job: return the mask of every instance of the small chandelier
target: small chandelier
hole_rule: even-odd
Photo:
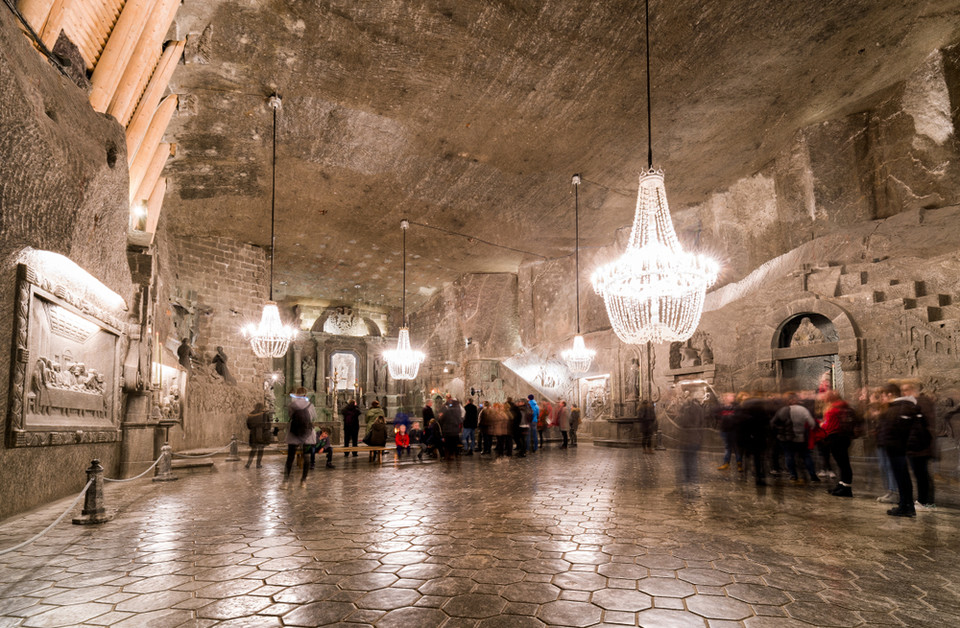
[[[648,130],[648,169],[640,172],[637,203],[631,234],[626,250],[620,258],[597,269],[591,279],[595,290],[603,299],[614,331],[623,342],[633,344],[686,341],[693,335],[701,317],[706,290],[715,282],[719,271],[718,263],[704,256],[685,252],[678,241],[669,212],[662,171],[653,169],[650,91],[649,0],[646,4],[646,67]]]
[[[287,352],[290,343],[297,331],[292,327],[283,325],[280,319],[278,307],[273,298],[273,275],[275,243],[276,151],[277,119],[277,113],[281,106],[281,101],[278,95],[272,95],[268,102],[273,111],[272,168],[271,209],[271,237],[270,260],[270,298],[264,307],[259,325],[249,324],[242,329],[243,335],[250,340],[251,347],[256,356],[262,358],[280,358]]]
[[[416,378],[420,366],[425,359],[425,353],[413,350],[410,343],[405,310],[405,295],[406,261],[405,244],[406,232],[409,227],[409,222],[405,218],[401,223],[402,235],[402,262],[403,266],[402,285],[402,317],[403,325],[399,331],[397,349],[384,351],[383,356],[387,363],[390,376],[397,380],[412,380]]]
[[[581,180],[580,174],[574,174],[572,180],[575,192],[575,224],[576,242],[575,251],[577,330],[577,334],[574,338],[573,348],[561,352],[561,357],[565,361],[570,372],[574,374],[580,374],[588,371],[596,352],[586,348],[580,329],[579,270],[579,213],[578,190]]]

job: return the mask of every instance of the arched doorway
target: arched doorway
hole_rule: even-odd
[[[839,361],[837,332],[830,319],[820,314],[806,312],[785,320],[781,326],[775,357],[777,364],[777,377],[782,390],[816,390],[824,374],[828,374],[832,388],[843,394],[843,377],[839,377],[841,370]]]
[[[768,321],[773,332],[771,338],[771,361],[779,390],[816,390],[824,373],[829,373],[832,387],[842,394],[846,391],[854,391],[863,383],[861,343],[858,330],[847,312],[834,303],[818,298],[805,298],[773,313]]]

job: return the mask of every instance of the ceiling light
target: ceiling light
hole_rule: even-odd
[[[669,214],[662,171],[653,169],[650,90],[649,0],[646,4],[646,65],[648,132],[648,169],[641,171],[636,209],[630,238],[625,252],[620,258],[597,269],[592,276],[593,289],[603,298],[614,331],[623,342],[633,344],[684,341],[692,336],[700,320],[706,291],[716,280],[719,268],[716,262],[704,256],[685,252],[678,240]]]
[[[578,190],[581,180],[580,174],[574,174],[572,180],[575,192],[575,260],[577,331],[574,341],[573,348],[563,351],[561,355],[571,373],[578,374],[586,372],[590,369],[591,364],[596,352],[586,348],[580,329],[579,272],[579,213]]]
[[[412,380],[416,378],[420,366],[425,359],[425,353],[413,350],[410,343],[405,310],[405,298],[406,260],[405,246],[406,232],[409,227],[409,221],[403,219],[401,223],[402,235],[402,265],[403,269],[402,290],[402,326],[399,333],[397,349],[384,351],[383,356],[387,363],[390,376],[394,379],[401,380]]]
[[[278,307],[273,298],[273,277],[275,242],[276,151],[277,113],[281,106],[281,101],[278,96],[272,95],[268,102],[273,111],[272,168],[271,203],[271,237],[270,260],[270,298],[264,307],[259,325],[250,324],[244,327],[242,331],[244,336],[250,340],[252,350],[259,358],[280,358],[287,352],[290,343],[297,331],[292,327],[283,325],[280,319]]]

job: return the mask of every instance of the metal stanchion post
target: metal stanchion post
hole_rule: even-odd
[[[656,441],[655,450],[667,450],[663,443],[663,433],[658,430],[656,434]]]
[[[172,447],[166,442],[161,448],[161,458],[156,468],[156,473],[153,481],[157,482],[168,481],[175,481],[179,478],[172,473]]]
[[[239,452],[239,448],[237,435],[233,434],[231,438],[229,455],[224,461],[240,461]]]
[[[87,480],[91,482],[85,493],[84,506],[81,516],[73,519],[73,523],[79,525],[96,524],[108,521],[113,518],[113,513],[108,513],[104,505],[103,486],[103,468],[98,459],[94,459],[86,472]]]

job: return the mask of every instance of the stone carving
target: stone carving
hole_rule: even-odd
[[[826,342],[825,336],[811,321],[809,317],[803,317],[799,326],[792,336],[790,342],[790,346],[807,346]]]
[[[581,395],[584,401],[583,408],[585,420],[597,420],[611,417],[611,405],[609,385],[609,378],[594,378],[581,380]]]
[[[316,361],[312,356],[308,355],[302,359],[301,368],[302,366],[302,378],[303,386],[310,390],[314,390],[316,379]]]
[[[365,322],[352,308],[345,306],[341,306],[336,308],[332,311],[324,322],[323,327],[323,332],[335,335],[346,336],[365,336],[369,332]]]
[[[179,364],[186,370],[192,370],[195,357],[195,353],[189,343],[188,337],[183,339],[177,350]]]
[[[704,331],[697,331],[687,342],[673,342],[670,346],[670,369],[686,368],[713,364],[714,358],[709,336]]]
[[[230,372],[228,366],[228,357],[221,346],[217,346],[215,355],[212,359],[215,371],[225,382],[231,385],[235,385],[236,381]]]
[[[18,266],[18,287],[15,326],[15,358],[12,368],[8,428],[10,446],[34,446],[88,442],[113,442],[118,439],[117,418],[119,399],[121,331],[93,314],[104,311],[94,303],[84,301],[82,279],[67,288],[25,264]]]

